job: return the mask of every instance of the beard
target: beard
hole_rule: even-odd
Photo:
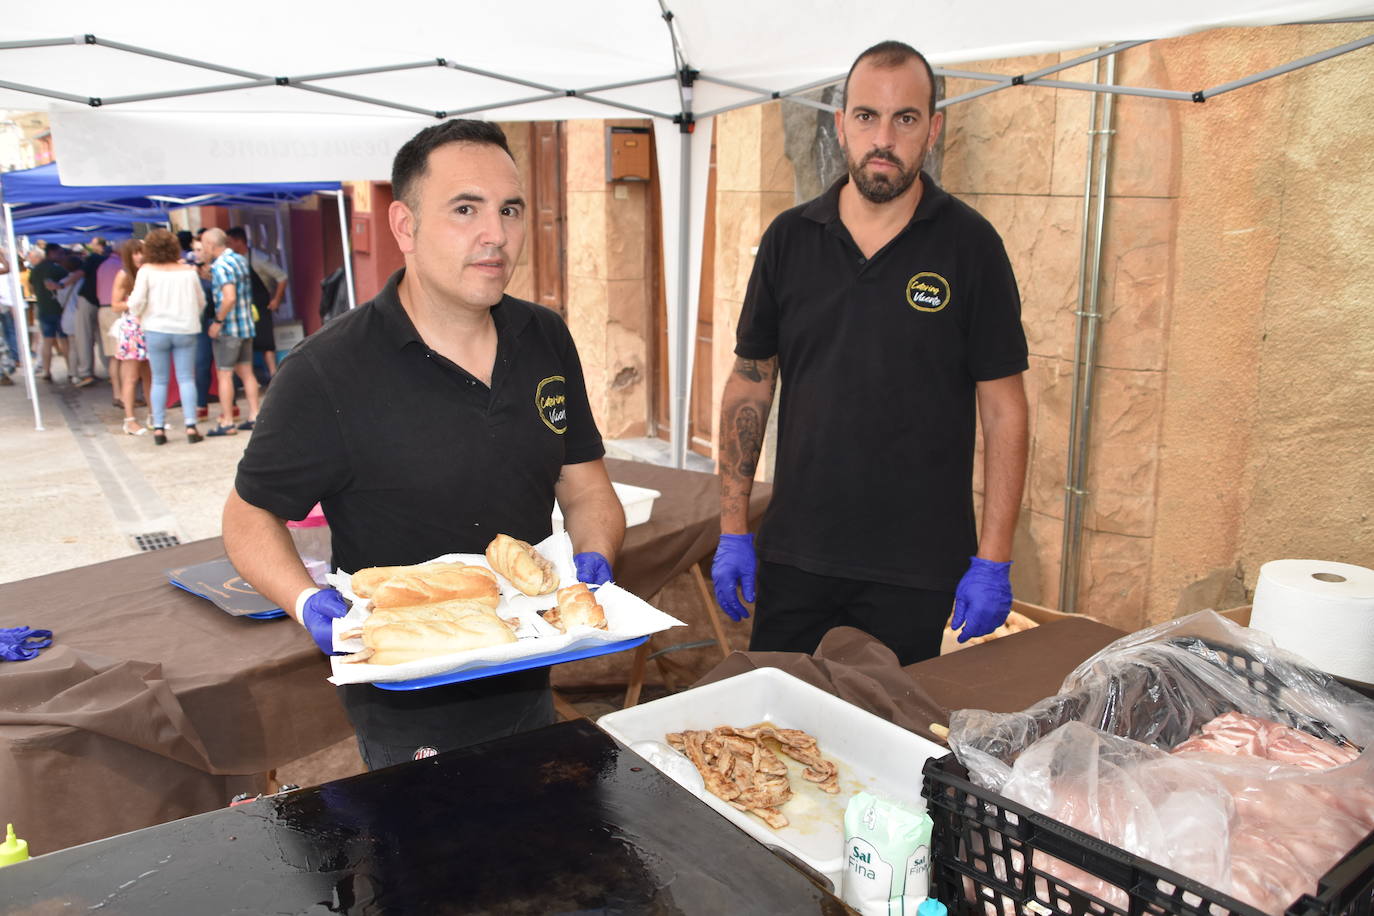
[[[846,153],[846,162],[850,177],[861,196],[872,203],[881,204],[886,203],[900,196],[912,186],[919,174],[919,164],[908,168],[894,153],[875,149],[866,154],[860,161],[856,162]],[[865,172],[865,165],[876,159],[892,163],[896,168],[895,174]]]

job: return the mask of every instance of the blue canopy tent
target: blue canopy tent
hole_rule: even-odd
[[[106,235],[112,231],[122,230],[124,235],[129,235],[135,223],[165,223],[167,218],[167,210],[160,208],[133,208],[126,210],[83,209],[29,216],[14,215],[14,231],[17,236],[42,236],[49,241],[56,241],[55,232],[65,235],[82,234],[78,241],[86,241],[93,235]]]
[[[317,192],[342,194],[340,182],[212,183],[80,186],[64,185],[60,180],[56,163],[32,169],[0,173],[0,200],[4,201],[5,243],[18,260],[17,235],[43,233],[47,241],[81,241],[95,235],[127,238],[134,222],[165,222],[170,209],[210,204],[226,205],[293,201]],[[29,397],[33,406],[36,430],[43,428],[17,270],[9,272],[11,297]],[[348,235],[342,203],[339,209],[342,239],[346,250]],[[352,306],[352,276],[348,269],[347,286]],[[348,250],[344,251],[345,268],[349,268]]]

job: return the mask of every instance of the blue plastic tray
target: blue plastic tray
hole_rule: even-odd
[[[286,612],[282,609],[277,609],[246,614],[230,615],[258,620],[278,619],[286,616]],[[208,596],[197,592],[170,578],[169,583],[182,590],[207,600],[214,601]]]
[[[374,682],[373,686],[384,690],[407,691],[451,684],[534,668],[541,667],[614,653],[638,647],[648,640],[648,635],[626,640],[587,647],[573,648],[550,655],[533,656],[491,666],[469,669],[405,681]]]

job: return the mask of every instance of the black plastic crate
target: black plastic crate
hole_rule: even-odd
[[[966,768],[951,754],[924,765],[924,792],[934,824],[932,843],[932,884],[937,898],[948,902],[955,913],[994,916],[1069,914],[1073,916],[1136,916],[1140,914],[1195,916],[1265,916],[1257,909],[971,783]],[[1320,879],[1317,895],[1305,895],[1288,907],[1285,916],[1374,916],[1374,836],[1373,832]],[[1270,702],[1272,718],[1337,744],[1348,740],[1323,721],[1290,712],[1280,700],[1285,686],[1278,675],[1241,648],[1184,637],[1172,642],[1243,681]],[[1171,719],[1167,695],[1188,672],[1162,672],[1143,665],[1129,672],[1138,694],[1161,699],[1158,716],[1136,704],[1136,714],[1151,723],[1153,743],[1167,748],[1188,737],[1189,724]],[[1047,856],[1122,890],[1126,899],[1104,899],[1049,870]],[[1039,722],[1040,737],[1070,720],[1079,719],[1084,707],[1083,696],[1070,693],[1057,698],[1049,713]],[[1122,677],[1113,677],[1104,689],[1124,698]],[[1214,715],[1226,711],[1230,705],[1219,699]],[[1003,748],[1007,758],[1014,757],[1013,748]]]
[[[972,783],[964,766],[951,754],[925,763],[923,792],[933,821],[931,895],[948,904],[953,913],[993,916],[1049,916],[1063,913],[1075,916],[1134,916],[1141,914],[1193,916],[1266,916],[1262,911],[1161,866],[1149,862]],[[1304,895],[1287,908],[1286,916],[1370,916],[1374,908],[1374,839],[1373,832],[1319,880],[1317,895]],[[1125,891],[1127,902],[1108,900],[1088,892],[1051,870],[1048,856]]]

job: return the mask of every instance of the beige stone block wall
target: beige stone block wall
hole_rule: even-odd
[[[1080,610],[1128,629],[1172,617],[1189,587],[1236,568],[1251,591],[1262,562],[1287,556],[1313,556],[1374,566],[1374,463],[1367,459],[1374,419],[1374,184],[1368,180],[1369,150],[1374,149],[1374,102],[1367,90],[1370,56],[1359,52],[1194,105],[1135,98],[1117,99],[1100,301],[1103,312],[1090,457]],[[1089,95],[1029,87],[1000,93],[948,109],[945,185],[985,214],[1002,233],[1020,281],[1030,356],[1031,453],[1013,579],[1019,597],[1053,606],[1057,603]],[[1366,32],[1357,25],[1219,31],[1157,43],[1122,54],[1117,79],[1132,84],[1196,90],[1352,40]],[[1052,57],[970,64],[970,68],[1015,74],[1032,70]],[[1065,79],[1089,79],[1091,64],[1064,73]],[[950,79],[950,96],[978,85]]]
[[[1374,184],[1369,181],[1370,150],[1374,148],[1374,103],[1368,91],[1372,58],[1357,52],[1193,106],[1181,123],[1180,209],[1176,246],[1179,265],[1175,282],[1157,540],[1150,586],[1150,620],[1171,616],[1181,590],[1215,570],[1238,565],[1246,588],[1253,590],[1262,563],[1284,557],[1314,557],[1374,566],[1374,463],[1369,458],[1374,420]],[[1225,31],[1196,37],[1169,58],[1172,79],[1205,86],[1215,73],[1241,74],[1319,51],[1367,34],[1364,25]]]
[[[776,216],[795,205],[795,181],[791,165],[785,154],[781,105],[775,102],[732,111],[715,118],[716,168],[714,303],[712,334],[712,373],[713,427],[719,427],[719,400],[735,359],[733,352],[738,319],[755,259],[753,253],[767,227]],[[771,462],[760,461],[760,478],[770,476]]]
[[[653,330],[647,318],[652,278],[648,274],[648,244],[653,235],[647,222],[649,209],[646,183],[609,184],[605,177],[605,133],[608,125],[645,125],[642,121],[579,120],[565,123],[566,154],[567,286],[569,326],[578,345],[594,414],[605,438],[644,436],[649,408],[649,367]]]

